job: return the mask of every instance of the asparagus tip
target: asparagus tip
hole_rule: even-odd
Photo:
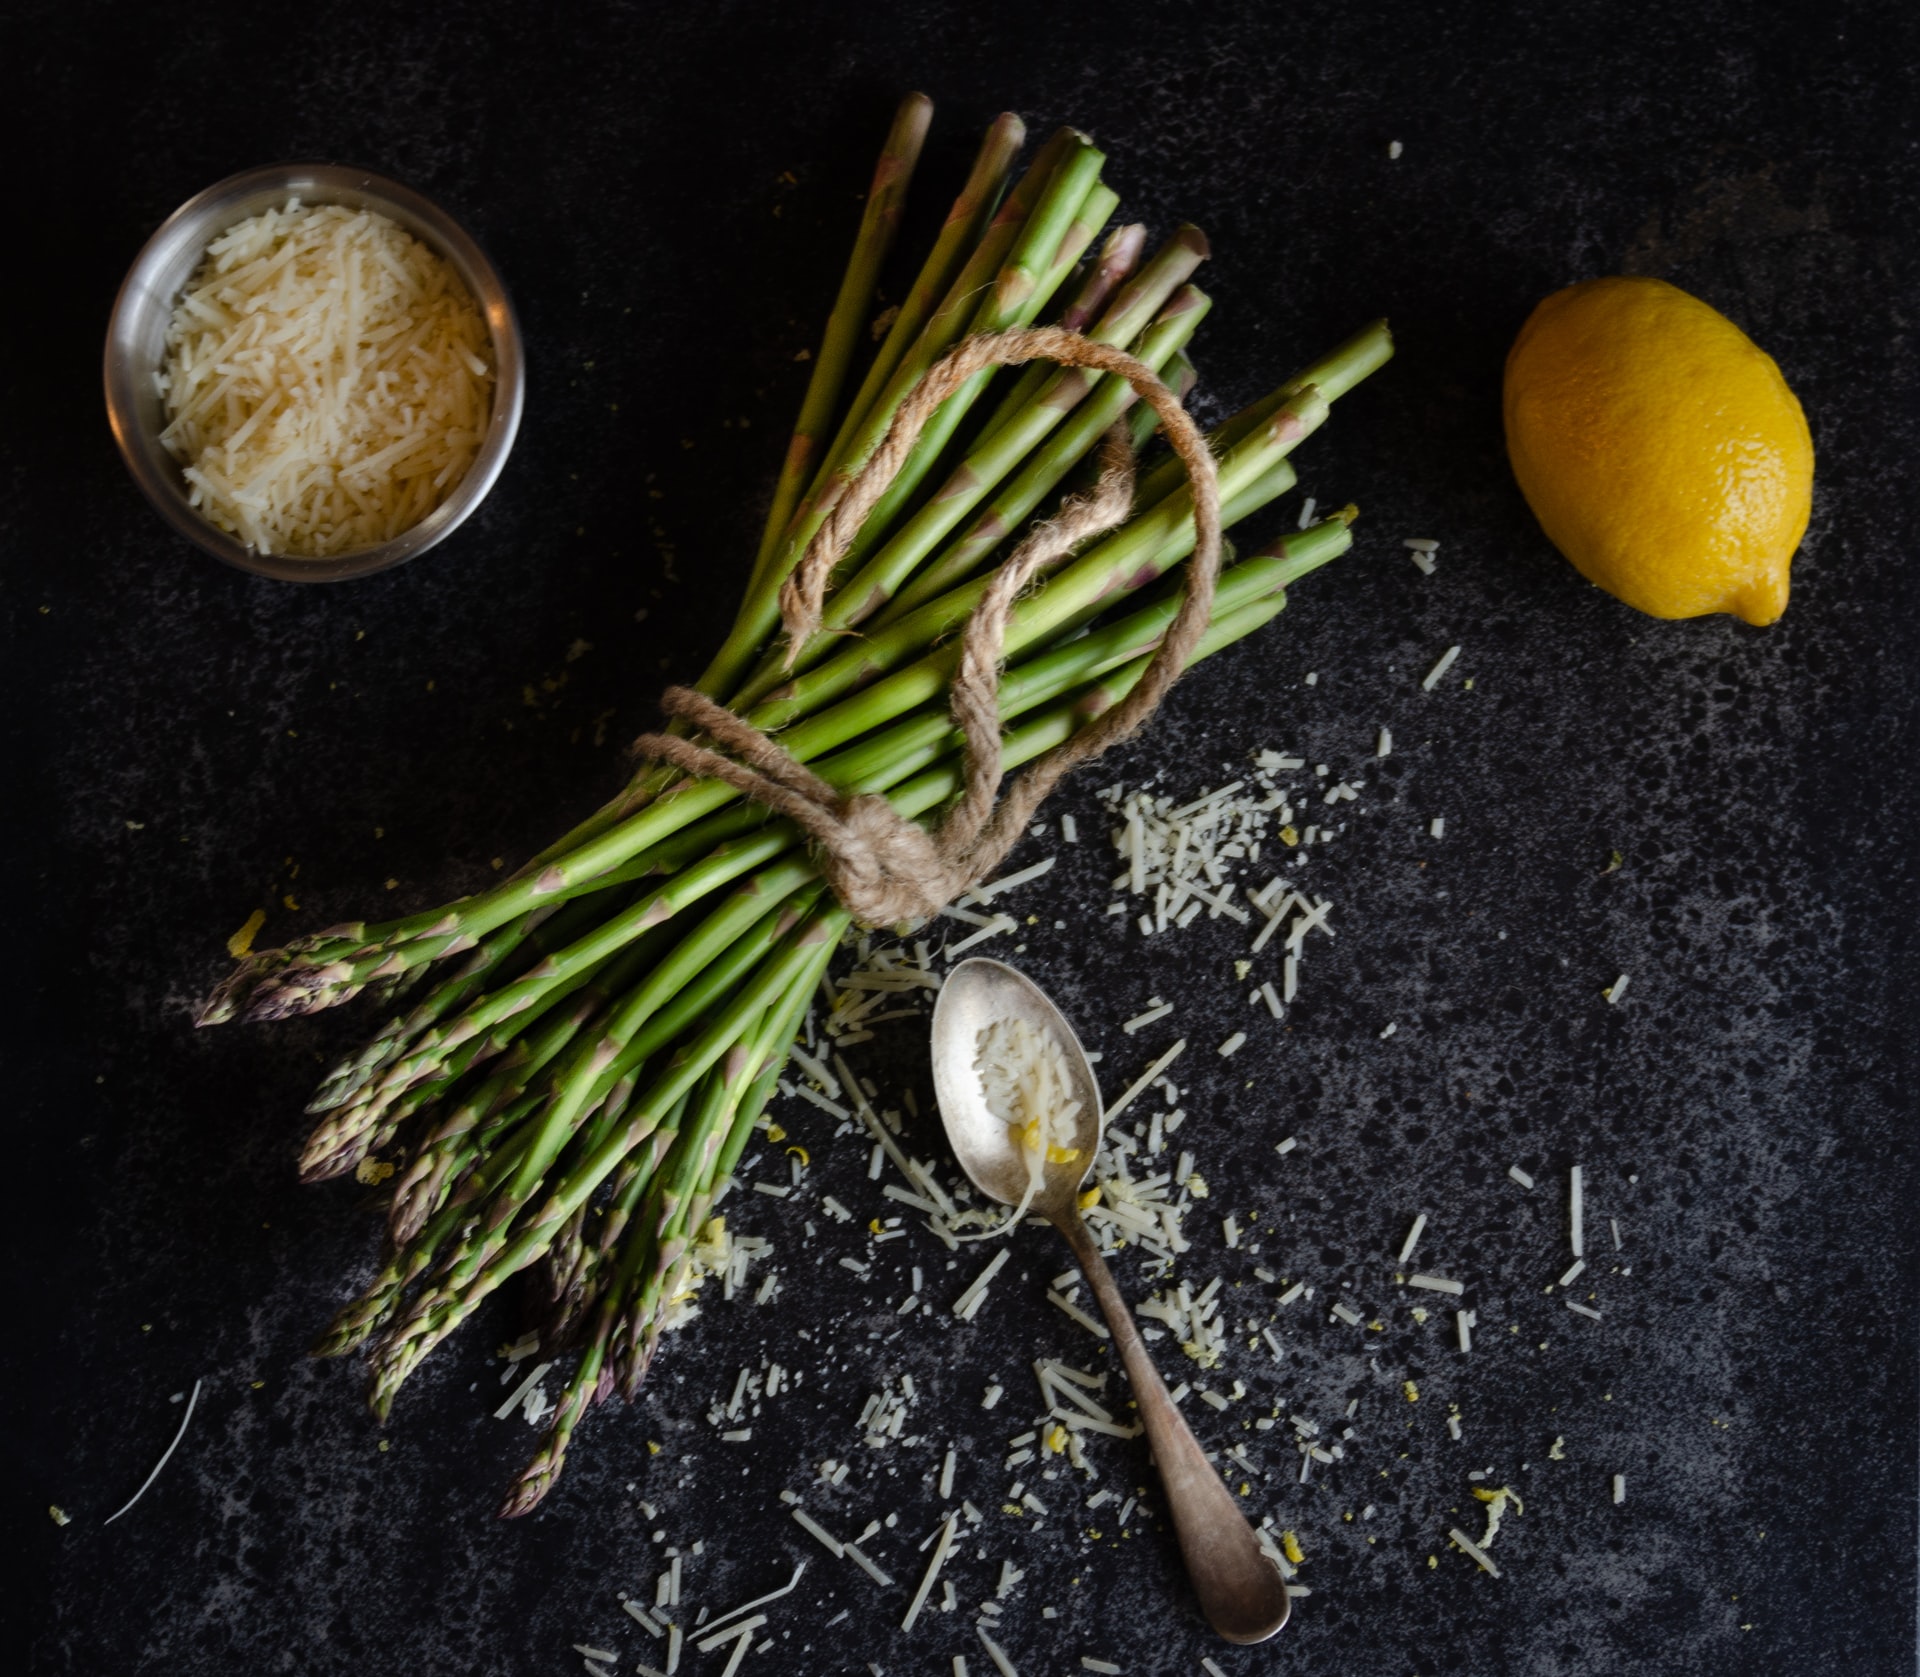
[[[502,1519],[519,1518],[534,1511],[544,1499],[558,1478],[564,1456],[564,1451],[550,1462],[545,1459],[547,1452],[543,1451],[520,1475],[499,1508],[498,1517]]]

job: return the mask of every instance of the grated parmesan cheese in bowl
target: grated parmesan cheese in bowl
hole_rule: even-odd
[[[327,558],[392,540],[432,511],[465,477],[484,439],[493,388],[486,329],[472,298],[446,261],[383,214],[334,204],[305,205],[295,196],[227,228],[209,247],[204,263],[174,306],[158,381],[169,422],[160,440],[182,465],[191,503],[216,525],[260,552]]]
[[[482,252],[444,212],[406,188],[354,169],[285,165],[252,171],[210,188],[177,211],[143,249],[117,299],[105,354],[108,415],[133,476],[175,528],[227,563],[286,580],[332,580],[382,569],[433,546],[466,518],[496,480],[517,429],[522,403],[522,347],[507,294]]]

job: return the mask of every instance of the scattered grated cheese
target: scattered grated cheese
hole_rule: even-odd
[[[1110,1331],[1105,1325],[1086,1314],[1057,1292],[1049,1289],[1047,1295],[1048,1300],[1075,1322],[1103,1341],[1111,1338]]]
[[[950,1514],[943,1525],[931,1559],[907,1611],[901,1627],[903,1631],[910,1631],[922,1609],[951,1547],[956,1527],[956,1518]]]
[[[767,1622],[767,1615],[759,1614],[736,1625],[700,1636],[694,1645],[702,1652],[711,1652],[723,1643],[740,1638],[751,1638],[754,1631]]]
[[[1018,1673],[1003,1651],[988,1635],[983,1627],[976,1625],[976,1634],[1001,1677],[1018,1677]]]
[[[1002,1247],[954,1303],[953,1314],[964,1320],[971,1320],[992,1281],[1010,1257],[1010,1249]],[[984,1406],[992,1408],[992,1401],[998,1401],[996,1396]],[[997,1394],[1000,1388],[995,1386],[992,1393]]]
[[[1486,1553],[1457,1527],[1451,1527],[1448,1534],[1456,1544],[1486,1572],[1497,1579],[1501,1576],[1499,1568]]]
[[[836,1559],[843,1558],[845,1547],[801,1509],[795,1506],[790,1512],[795,1522],[822,1544]]]
[[[851,1558],[882,1588],[892,1588],[893,1581],[888,1574],[875,1563],[853,1542],[848,1542],[841,1545],[845,1555]]]
[[[1050,856],[1033,865],[984,884],[975,886],[963,894],[967,901],[985,904],[1005,892],[1045,874],[1053,868],[1057,858]]]
[[[1121,1028],[1127,1034],[1133,1034],[1147,1025],[1174,1012],[1173,1004],[1159,1003],[1123,1022]]]
[[[1421,683],[1423,691],[1432,691],[1452,667],[1459,655],[1461,648],[1458,644],[1448,648],[1430,670]]]
[[[530,1395],[553,1366],[551,1361],[538,1364],[521,1382],[495,1412],[496,1420],[506,1420],[529,1399]]]

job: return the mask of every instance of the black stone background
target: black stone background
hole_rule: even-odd
[[[1079,6],[118,6],[12,4],[0,56],[12,128],[3,467],[8,935],[5,1602],[36,1672],[565,1673],[576,1641],[659,1663],[615,1592],[650,1593],[663,1542],[689,1546],[687,1597],[723,1609],[810,1565],[746,1672],[988,1670],[969,1618],[1008,1558],[1025,1570],[998,1635],[1023,1674],[1069,1672],[1090,1652],[1137,1672],[1528,1673],[1907,1671],[1915,1611],[1914,1020],[1917,602],[1912,534],[1916,29],[1898,5]],[[754,1194],[733,1215],[778,1246],[782,1307],[715,1304],[663,1354],[639,1412],[596,1415],[541,1515],[504,1525],[491,1510],[534,1435],[492,1419],[506,1302],[429,1363],[381,1435],[351,1367],[309,1363],[306,1342],[375,1254],[356,1188],[301,1189],[290,1166],[308,1086],[366,1015],[195,1034],[186,1016],[252,908],[272,909],[264,941],[473,889],[604,796],[662,681],[691,675],[724,628],[890,105],[918,85],[941,107],[916,202],[916,250],[993,111],[1091,130],[1133,217],[1197,220],[1214,239],[1198,409],[1217,418],[1375,313],[1393,317],[1401,353],[1299,456],[1306,491],[1363,506],[1353,556],[1302,586],[1284,619],[1186,681],[1148,737],[1060,799],[1096,835],[1095,790],[1119,777],[1196,795],[1272,744],[1368,780],[1344,837],[1304,873],[1339,905],[1284,1031],[1248,1008],[1224,921],[1144,944],[1104,910],[1109,857],[1089,842],[1016,902],[1039,917],[1022,960],[1081,1021],[1116,1077],[1186,1031],[1188,1130],[1218,1211],[1265,1230],[1263,1256],[1225,1253],[1207,1215],[1184,1273],[1233,1280],[1236,1315],[1273,1312],[1252,1262],[1319,1285],[1281,1317],[1286,1362],[1236,1348],[1226,1369],[1254,1394],[1225,1417],[1189,1402],[1210,1446],[1252,1441],[1252,1508],[1301,1533],[1311,1594],[1273,1645],[1228,1650],[1198,1622],[1161,1523],[1086,1513],[1061,1479],[1042,1530],[1002,1514],[1007,1443],[1033,1413],[1032,1355],[1103,1355],[1042,1298],[1064,1256],[1030,1234],[972,1327],[945,1309],[985,1252],[947,1261],[924,1233],[879,1248],[870,1285],[838,1266],[866,1237]],[[526,423],[506,476],[473,524],[431,557],[367,582],[306,589],[231,574],[168,535],[119,466],[102,416],[96,359],[111,295],[142,239],[182,199],[230,170],[289,155],[361,161],[434,193],[489,246],[518,298],[532,365]],[[1496,397],[1503,350],[1537,297],[1573,279],[1626,270],[1662,274],[1725,309],[1777,357],[1811,416],[1820,487],[1785,621],[1652,623],[1584,585],[1543,542],[1504,467]],[[947,1443],[987,1521],[949,1565],[968,1611],[896,1630],[939,1506],[930,1478]],[[1575,1161],[1626,1244],[1587,1278],[1606,1319],[1583,1322],[1543,1289],[1567,1262],[1561,1182]],[[1392,1262],[1414,1211],[1431,1215],[1419,1259],[1472,1281],[1480,1344],[1461,1359],[1444,1313],[1416,1327]],[[1240,1430],[1275,1404],[1332,1422],[1359,1398],[1347,1460],[1299,1488],[1283,1434]],[[1488,1579],[1444,1543],[1479,1469],[1523,1491]],[[801,1107],[783,1117],[819,1161],[811,1185],[881,1215],[864,1152]],[[728,1446],[702,1412],[766,1355],[812,1374]],[[836,1531],[899,1512],[873,1544],[891,1591],[817,1550],[775,1499],[789,1485]],[[864,1452],[855,1425],[865,1395],[904,1371],[919,1382],[921,1448]],[[179,1455],[133,1514],[101,1529],[165,1446],[195,1378],[206,1390]],[[1143,1446],[1095,1444],[1103,1485],[1149,1484]],[[1323,1304],[1343,1284],[1384,1334],[1330,1325]],[[910,1263],[926,1265],[933,1318],[895,1316]],[[1114,1027],[1155,992],[1181,1011],[1135,1039]],[[1457,640],[1456,678],[1424,695],[1417,677]],[[841,1491],[807,1489],[826,1456],[857,1462]],[[1405,559],[1409,535],[1443,542],[1431,581]],[[1244,1024],[1252,1040],[1229,1065],[1210,1046]]]

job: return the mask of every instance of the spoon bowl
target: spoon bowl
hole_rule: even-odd
[[[936,1093],[947,1137],[965,1173],[981,1192],[1004,1206],[1018,1205],[1029,1186],[1025,1149],[988,1105],[976,1061],[980,1036],[996,1021],[1017,1018],[1052,1036],[1062,1050],[1073,1098],[1079,1102],[1070,1139],[1053,1132],[1058,1144],[1076,1154],[1070,1162],[1047,1162],[1030,1209],[1053,1222],[1059,1212],[1073,1213],[1083,1184],[1091,1173],[1104,1128],[1104,1107],[1092,1068],[1072,1028],[1049,997],[1015,968],[978,956],[956,967],[940,990],[933,1018],[933,1070]]]
[[[982,1193],[1006,1206],[1020,1205],[1030,1186],[1029,1142],[990,1106],[978,1064],[982,1035],[997,1023],[1021,1022],[1052,1037],[1064,1064],[1067,1099],[1075,1102],[1071,1148],[1053,1122],[1041,1122],[1039,1133],[1049,1148],[1071,1156],[1043,1163],[1040,1182],[1027,1204],[1061,1233],[1099,1303],[1122,1360],[1155,1458],[1190,1579],[1207,1620],[1224,1639],[1243,1644],[1265,1641],[1285,1625],[1291,1604],[1284,1580],[1165,1389],[1132,1315],[1081,1215],[1080,1190],[1092,1170],[1105,1119],[1100,1094],[1089,1062],[1068,1022],[1036,984],[1006,964],[978,956],[955,967],[942,985],[932,1021],[932,1059],[936,1092],[949,1141],[964,1171]]]

